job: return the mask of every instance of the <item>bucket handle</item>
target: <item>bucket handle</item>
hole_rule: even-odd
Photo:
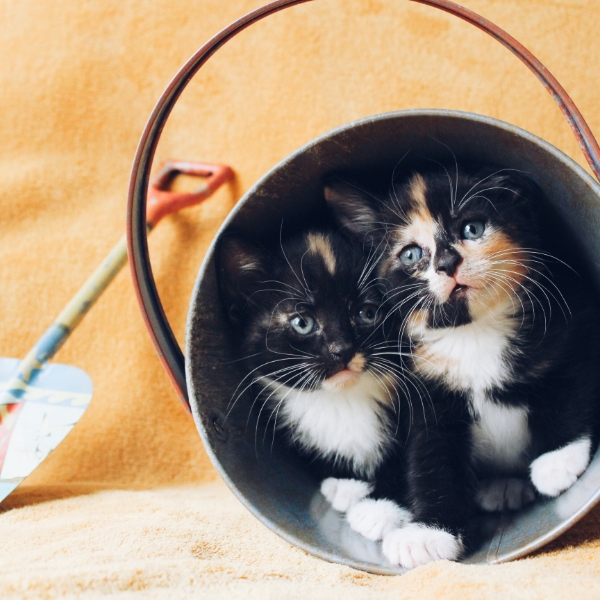
[[[158,142],[166,121],[179,97],[193,76],[216,51],[233,37],[254,23],[270,15],[290,7],[312,1],[308,0],[276,0],[245,15],[221,31],[198,50],[178,72],[160,97],[143,131],[133,163],[128,196],[127,223],[127,240],[131,271],[136,294],[144,319],[157,352],[182,401],[189,406],[185,375],[184,357],[165,315],[155,284],[149,258],[146,225],[146,200],[152,163]],[[570,125],[595,176],[600,182],[600,148],[583,117],[567,93],[547,69],[529,51],[510,35],[483,17],[448,0],[410,0],[437,8],[467,21],[490,35],[510,50],[537,76],[556,102]]]

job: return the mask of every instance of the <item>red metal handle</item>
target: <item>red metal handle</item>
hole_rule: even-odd
[[[187,207],[197,204],[210,196],[224,183],[233,178],[233,172],[231,168],[225,165],[184,161],[170,160],[164,163],[153,181],[149,186],[147,203],[146,222],[152,229],[163,217]],[[169,191],[166,187],[177,174],[193,175],[207,178],[195,191],[186,193]]]

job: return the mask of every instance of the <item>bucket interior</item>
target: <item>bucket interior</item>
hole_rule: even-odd
[[[186,370],[189,394],[196,424],[214,465],[241,501],[265,524],[287,540],[320,557],[368,571],[387,574],[404,572],[389,565],[381,553],[381,543],[371,542],[351,531],[343,517],[332,509],[318,491],[319,485],[305,462],[280,444],[271,429],[257,429],[255,419],[249,416],[254,395],[249,390],[228,410],[245,374],[235,347],[235,337],[222,310],[217,283],[214,258],[215,245],[223,231],[231,228],[250,237],[278,236],[282,222],[309,225],[326,214],[321,181],[329,171],[350,168],[389,171],[404,157],[410,162],[437,160],[448,162],[454,152],[459,162],[476,162],[521,170],[541,187],[549,203],[543,210],[544,226],[554,254],[576,268],[580,275],[591,278],[600,289],[600,187],[582,168],[553,146],[520,129],[497,120],[468,113],[434,110],[397,112],[371,117],[340,128],[306,145],[272,169],[242,198],[217,235],[200,269],[190,308],[186,345]],[[463,562],[482,564],[501,562],[522,556],[550,541],[580,518],[600,499],[600,457],[598,453],[578,483],[554,500],[539,500],[521,511],[482,518],[476,523],[482,542]]]

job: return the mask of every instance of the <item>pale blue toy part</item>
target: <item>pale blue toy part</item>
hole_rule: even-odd
[[[0,502],[10,494],[62,441],[84,414],[91,401],[93,386],[90,377],[82,370],[72,366],[57,364],[47,364],[31,373],[29,384],[22,381],[15,387],[22,360],[3,357],[0,361],[0,390],[5,393],[2,397],[10,397],[14,400],[7,404],[0,404]]]

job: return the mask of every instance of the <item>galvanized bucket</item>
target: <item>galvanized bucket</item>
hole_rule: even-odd
[[[241,408],[228,412],[228,406],[244,374],[233,347],[233,338],[220,304],[213,252],[220,236],[230,227],[249,233],[277,229],[283,220],[302,220],[323,213],[322,175],[338,168],[370,168],[394,163],[408,151],[428,158],[447,157],[446,145],[461,159],[475,158],[479,161],[526,171],[544,191],[549,203],[545,210],[548,228],[560,228],[560,239],[569,241],[563,248],[575,248],[600,288],[600,185],[570,158],[544,140],[510,124],[470,113],[439,110],[403,111],[374,116],[343,126],[311,142],[270,170],[240,201],[224,223],[207,254],[198,275],[189,312],[185,361],[163,313],[149,264],[145,224],[145,199],[152,159],[162,129],[176,101],[189,80],[215,50],[247,26],[272,13],[310,0],[277,0],[233,23],[200,49],[180,71],[160,99],[143,134],[133,168],[128,211],[128,242],[133,276],[140,304],[156,348],[181,398],[190,405],[197,426],[214,466],[243,504],[268,527],[292,543],[319,557],[372,572],[389,574],[403,571],[387,564],[378,545],[351,531],[342,517],[327,505],[306,465],[274,440],[267,440],[248,426],[248,413]],[[502,562],[521,557],[558,536],[589,511],[600,499],[600,457],[598,453],[585,473],[573,487],[556,499],[539,501],[524,510],[483,519],[476,524],[481,535],[481,545],[464,562],[481,564]],[[593,169],[598,177],[600,151],[584,120],[561,87],[536,59],[506,33],[473,13],[446,0],[417,0],[459,16],[494,36],[522,59],[546,85],[572,126]]]

